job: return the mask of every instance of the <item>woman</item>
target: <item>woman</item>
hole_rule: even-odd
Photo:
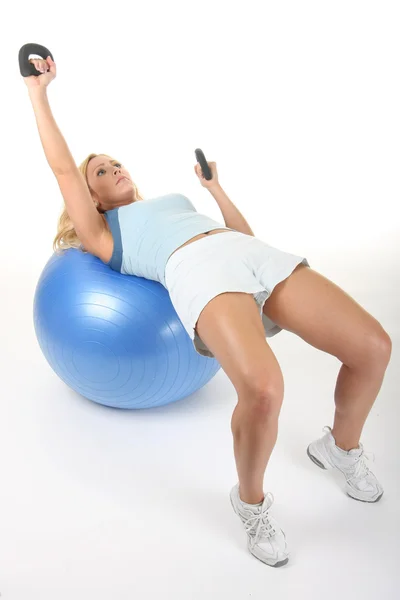
[[[46,157],[56,177],[65,201],[65,209],[60,220],[54,248],[82,247],[118,271],[158,280],[169,291],[172,302],[199,354],[215,356],[235,387],[239,397],[231,422],[239,481],[230,492],[232,506],[244,524],[248,537],[248,548],[253,555],[270,566],[282,566],[288,562],[288,550],[284,533],[270,512],[273,496],[263,491],[264,473],[277,438],[279,416],[284,394],[284,383],[280,366],[266,340],[283,329],[293,332],[313,346],[336,357],[342,362],[334,395],[336,406],[333,429],[325,427],[326,434],[307,448],[308,456],[321,468],[338,468],[346,478],[346,494],[357,500],[374,503],[383,495],[383,488],[366,465],[363,446],[359,441],[365,421],[381,387],[391,354],[391,340],[379,322],[336,285],[309,267],[307,259],[277,250],[255,237],[248,224],[220,186],[215,163],[210,163],[213,177],[209,182],[203,178],[199,165],[194,166],[197,176],[218,202],[225,220],[225,227],[204,215],[199,215],[189,200],[178,193],[144,201],[126,169],[108,156],[91,154],[78,169],[53,118],[47,98],[46,86],[56,77],[56,64],[49,57],[45,60],[30,60],[42,75],[25,78]]]

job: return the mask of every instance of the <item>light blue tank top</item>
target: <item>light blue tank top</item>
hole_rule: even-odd
[[[157,281],[166,287],[165,280],[165,270],[167,262],[172,253],[183,244],[195,236],[216,229],[230,229],[205,215],[199,214],[194,206],[188,198],[181,194],[172,193],[163,196],[145,200],[141,200],[105,212],[105,216],[112,234],[114,245],[113,254],[108,264],[111,268],[124,274],[129,274]]]

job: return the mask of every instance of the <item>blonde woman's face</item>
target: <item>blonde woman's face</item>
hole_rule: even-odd
[[[129,173],[122,164],[104,155],[100,155],[91,159],[88,164],[87,173],[87,177],[93,200],[99,210],[105,211],[134,202],[136,200],[135,193],[135,188]]]

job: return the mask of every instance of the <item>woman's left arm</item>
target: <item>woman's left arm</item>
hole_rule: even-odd
[[[210,192],[216,201],[223,215],[226,227],[228,227],[245,234],[254,236],[254,234],[245,218],[234,204],[229,198],[219,183],[218,183],[208,188]]]
[[[231,228],[239,232],[249,235],[254,236],[254,234],[246,220],[221,187],[218,177],[218,172],[216,166],[216,162],[207,162],[212,176],[210,180],[206,180],[202,172],[200,164],[198,163],[193,167],[198,177],[202,186],[209,190],[209,191],[216,201],[223,215],[226,227]]]

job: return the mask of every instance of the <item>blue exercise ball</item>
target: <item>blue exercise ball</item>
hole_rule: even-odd
[[[216,360],[197,353],[172,304],[167,290],[158,282],[116,272],[92,255],[75,249],[69,249],[60,254],[54,254],[47,263],[37,285],[34,300],[34,326],[41,350],[55,373],[71,388],[88,399],[110,407],[133,409],[156,407],[177,401],[188,396],[202,387],[219,371],[220,365]]]

